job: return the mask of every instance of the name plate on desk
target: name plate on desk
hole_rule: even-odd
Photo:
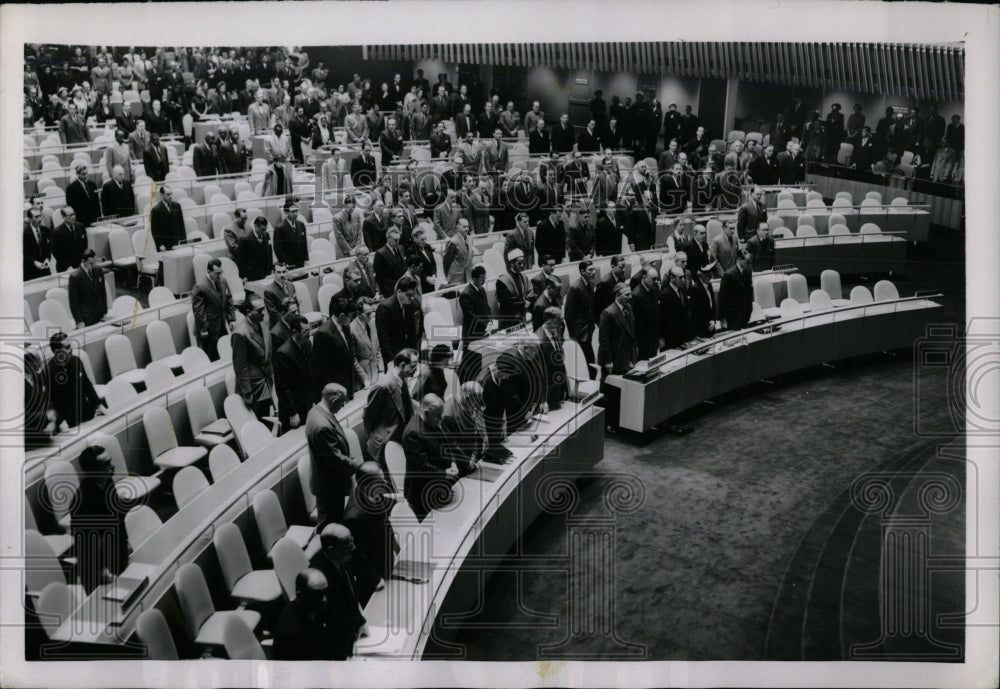
[[[523,323],[521,324],[515,325],[498,331],[498,334],[508,335],[515,334],[526,331],[528,327],[527,323]]]
[[[593,405],[594,403],[602,397],[601,393],[599,391],[595,391],[582,399],[579,403],[581,409],[583,409]]]

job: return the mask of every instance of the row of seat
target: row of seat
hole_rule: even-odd
[[[828,208],[819,192],[809,192],[807,195],[806,210],[814,209],[827,212],[830,208],[836,209],[841,208],[849,209],[854,207],[853,200],[849,193],[845,196],[838,195]],[[778,194],[776,211],[796,211],[800,210],[790,194]],[[868,196],[860,204],[860,209],[873,208],[883,209],[880,192],[870,192]],[[908,206],[908,199],[904,197],[895,197],[891,203],[890,207]]]
[[[781,218],[771,218],[768,223],[772,230],[775,239],[790,238],[794,237],[801,238],[813,238],[823,236],[818,234],[815,226],[800,221],[798,227],[794,232],[781,224]],[[827,236],[850,235],[854,234],[844,223],[830,224]],[[859,234],[881,234],[881,228],[873,223],[864,223],[859,230]],[[777,219],[777,224],[770,222]]]

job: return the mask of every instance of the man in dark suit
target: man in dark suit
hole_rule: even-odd
[[[561,154],[567,153],[573,150],[576,143],[576,138],[574,130],[572,126],[569,122],[569,115],[564,113],[560,117],[559,124],[554,127],[550,135],[552,146],[552,150]]]
[[[308,321],[297,313],[278,320],[285,324],[289,331],[288,338],[275,351],[273,359],[274,379],[277,397],[279,422],[283,433],[304,423],[314,400],[313,385],[314,376],[310,363],[312,350],[308,333]]]
[[[662,285],[660,295],[660,332],[665,349],[673,349],[681,347],[687,340],[688,320],[685,289],[686,285],[686,278],[684,269],[678,266],[670,269],[666,284]]]
[[[445,127],[442,122],[438,122],[430,136],[429,140],[432,158],[448,157],[452,149],[452,143],[451,138],[445,131]]]
[[[554,305],[543,309],[541,314],[542,326],[536,329],[537,344],[535,349],[543,375],[544,387],[544,401],[550,411],[558,409],[567,397],[568,392],[563,341],[564,322],[560,308]]]
[[[270,328],[272,347],[276,354],[282,345],[286,343],[291,335],[292,327],[290,322],[299,316],[299,309],[298,302],[290,298],[284,298],[279,306],[277,316],[273,319],[269,317],[268,322]]]
[[[756,184],[763,185],[772,185],[777,183],[779,178],[778,162],[774,154],[775,148],[774,144],[768,144],[764,149],[763,155],[758,156],[751,161],[749,169],[751,177]]]
[[[454,115],[456,136],[460,140],[465,138],[466,133],[475,131],[474,123],[470,105],[466,104]]]
[[[327,613],[328,587],[326,576],[318,569],[308,568],[295,575],[295,598],[287,604],[279,616],[273,632],[274,659],[281,661],[322,661],[343,660],[347,658],[337,633],[335,623]]]
[[[595,324],[593,312],[594,286],[597,280],[598,272],[592,261],[583,259],[578,265],[580,279],[570,287],[565,300],[565,319],[568,332],[570,337],[579,344],[588,364],[595,363],[592,341]]]
[[[84,116],[78,113],[76,104],[71,99],[67,106],[67,114],[63,115],[58,122],[58,131],[61,141],[64,145],[83,144],[90,142],[90,133],[85,120]]]
[[[283,207],[284,217],[274,230],[274,253],[278,260],[287,264],[289,268],[294,269],[304,266],[308,259],[308,249],[305,224],[298,217],[299,209],[297,203],[288,200]]]
[[[545,313],[547,309],[555,307],[561,311],[562,307],[562,284],[558,277],[554,276],[547,276],[543,273],[539,275],[545,277],[544,285],[532,308],[532,329],[536,332],[543,326],[546,320]]]
[[[82,223],[87,228],[102,215],[98,191],[95,184],[88,179],[88,167],[82,164],[75,167],[76,179],[66,187],[66,203],[75,209],[78,222]]]
[[[418,297],[416,280],[405,275],[398,280],[393,291],[379,305],[376,311],[376,329],[383,359],[387,367],[397,353],[405,349],[418,349],[423,329],[423,319]]]
[[[545,123],[544,119],[540,118],[536,120],[536,127],[528,132],[529,146],[529,152],[532,154],[548,154],[552,151],[551,139],[545,128]]]
[[[248,292],[243,307],[245,318],[237,323],[233,329],[231,338],[233,367],[236,374],[236,391],[241,397],[245,405],[260,419],[269,413],[272,405],[273,373],[272,361],[273,355],[270,339],[270,330],[264,326],[265,308],[262,298],[253,292]]]
[[[597,129],[597,122],[592,118],[588,123],[587,128],[580,134],[577,144],[579,153],[590,153],[599,152],[602,147],[601,135]]]
[[[449,118],[451,114],[451,106],[444,86],[437,86],[437,95],[431,100],[430,107],[431,120],[436,124],[445,119]]]
[[[52,252],[50,234],[44,227],[42,222],[43,216],[40,209],[33,207],[28,210],[28,221],[24,225],[22,235],[23,240],[22,257],[23,277],[25,281],[50,275],[49,265]]]
[[[390,496],[392,491],[379,465],[373,461],[365,461],[355,473],[356,485],[351,492],[341,521],[350,530],[358,548],[358,553],[364,557],[372,567],[376,575],[385,580],[389,578],[395,558],[400,548],[389,517],[395,502]]]
[[[84,226],[76,220],[76,215],[72,206],[67,206],[62,209],[63,222],[52,230],[49,240],[51,255],[56,259],[56,272],[62,272],[80,266],[80,256],[88,247],[87,235]]]
[[[609,201],[604,208],[598,209],[602,211],[597,219],[595,230],[594,246],[596,256],[612,256],[620,254],[622,250],[622,241],[624,230],[623,224],[617,212],[613,201]]]
[[[615,287],[615,301],[601,313],[599,323],[599,341],[598,360],[604,372],[605,379],[610,374],[622,374],[630,370],[637,360],[638,354],[636,339],[636,324],[631,307],[631,291],[626,282]],[[605,397],[605,405],[608,422],[606,432],[611,435],[616,435],[619,425],[620,390],[616,387],[602,382],[601,390]]]
[[[264,288],[262,296],[267,310],[269,324],[276,324],[287,308],[283,305],[290,301],[294,303],[298,309],[299,305],[293,282],[288,279],[288,268],[285,264],[278,262],[273,269],[273,281]],[[280,345],[275,345],[275,351]]]
[[[161,143],[159,134],[155,133],[149,133],[149,144],[143,152],[142,158],[146,175],[156,182],[162,182],[165,178],[170,169],[168,153],[166,147]]]
[[[786,142],[786,150],[777,155],[778,175],[778,183],[784,185],[794,185],[798,180],[798,159],[800,156],[798,152],[798,141],[794,139]]]
[[[186,230],[183,213],[180,205],[172,200],[173,192],[169,187],[160,186],[160,201],[150,209],[150,226],[153,237],[159,251],[165,251],[171,249],[179,242],[186,238]]]
[[[386,233],[386,244],[375,252],[373,264],[376,279],[379,291],[384,296],[390,296],[394,294],[397,280],[402,276],[406,269],[403,250],[399,243],[402,229],[395,225],[389,227]]]
[[[440,425],[444,410],[444,403],[437,395],[427,394],[423,398],[417,411],[408,422],[402,434],[402,445],[406,455],[406,472],[404,482],[404,494],[416,517],[421,521],[434,509],[447,504],[451,485],[458,478],[458,468],[444,458],[441,449],[443,434]]]
[[[752,309],[753,297],[752,274],[751,267],[752,255],[743,248],[739,253],[736,265],[725,272],[721,279],[718,299],[720,316],[730,330],[738,330],[747,326]]]
[[[364,244],[370,251],[376,252],[386,245],[387,222],[384,210],[384,204],[381,200],[377,200],[373,203],[371,212],[366,216],[362,224],[362,232]]]
[[[218,168],[215,146],[216,144],[214,132],[209,132],[205,134],[203,142],[193,147],[193,167],[198,177],[212,176],[217,174]]]
[[[314,379],[313,383],[315,391],[314,399],[319,397],[322,390],[328,383],[336,383],[344,389],[349,401],[358,390],[368,385],[368,377],[357,361],[355,343],[350,326],[357,314],[357,302],[347,297],[333,300],[329,319],[316,330],[313,339],[311,366]]]
[[[376,164],[371,152],[372,144],[366,139],[362,145],[361,153],[358,157],[351,161],[350,174],[352,182],[356,188],[369,187],[373,186],[377,177],[377,173]]]
[[[754,186],[748,200],[739,208],[737,216],[737,230],[739,238],[744,241],[754,235],[759,224],[767,222],[767,212],[763,200],[764,194],[762,189],[758,186]]]
[[[566,257],[566,233],[565,228],[559,217],[559,209],[556,205],[549,208],[545,219],[538,223],[535,233],[535,246],[540,256],[544,254],[554,259],[556,263],[562,263]]]
[[[408,348],[398,351],[386,367],[385,374],[370,388],[363,416],[364,429],[368,434],[367,448],[368,455],[384,466],[384,447],[389,440],[399,440],[405,427],[413,413],[412,401],[408,391],[406,381],[416,373],[419,363],[417,350]],[[398,491],[401,486],[394,486]]]
[[[608,275],[598,281],[595,287],[593,301],[593,319],[595,323],[599,320],[600,314],[614,302],[617,285],[626,283],[626,272],[628,265],[623,255],[616,255],[611,257],[610,269]]]
[[[660,212],[667,214],[675,214],[684,212],[687,204],[689,192],[688,182],[679,163],[675,163],[669,175],[661,176],[658,197]]]
[[[348,528],[340,523],[328,523],[320,532],[321,551],[311,559],[310,566],[322,572],[328,583],[325,612],[334,640],[333,648],[335,658],[343,660],[353,656],[354,646],[366,621],[361,609],[369,599],[377,581],[371,578],[376,576],[364,559],[355,552],[354,540]]]
[[[347,438],[336,415],[348,399],[346,390],[336,383],[329,382],[320,391],[320,400],[307,412],[305,433],[309,451],[311,468],[310,487],[317,500],[318,523],[317,528],[321,531],[328,524],[342,520],[344,501],[351,488],[351,479],[363,459],[351,457]]]
[[[223,278],[221,261],[217,258],[211,258],[207,265],[207,277],[193,287],[191,298],[192,310],[194,314],[197,345],[206,352],[212,361],[218,360],[217,341],[230,330],[235,320],[235,312],[230,288]]]
[[[47,402],[56,413],[57,424],[65,421],[68,426],[72,428],[92,419],[97,415],[103,415],[106,409],[102,400],[97,394],[79,358],[73,354],[65,333],[57,332],[50,337],[50,347],[52,355],[45,368],[49,394]]]
[[[770,227],[765,223],[760,223],[755,234],[747,240],[745,247],[748,252],[752,255],[752,269],[755,271],[764,271],[772,269],[775,261],[775,245],[774,241],[770,236]]]
[[[172,125],[170,119],[162,110],[162,104],[160,100],[153,100],[151,103],[151,110],[144,115],[147,124],[147,128],[150,133],[155,133],[159,135],[170,134],[172,131]]]
[[[875,140],[872,134],[870,127],[866,126],[862,128],[861,134],[852,154],[852,162],[854,167],[860,171],[870,172],[877,158]],[[937,143],[933,139],[932,142]]]
[[[531,306],[528,300],[530,292],[530,287],[528,279],[523,273],[524,265],[524,251],[516,248],[506,253],[507,271],[496,280],[496,297],[498,305],[497,316],[497,321],[500,328],[505,328],[525,323],[525,313]]]
[[[948,143],[949,147],[956,151],[964,152],[965,127],[961,120],[961,116],[952,114],[951,121],[947,126],[945,135],[945,139]]]
[[[267,219],[263,216],[258,216],[253,223],[253,230],[239,239],[237,246],[237,263],[241,277],[251,281],[263,279],[272,273],[273,260],[270,239],[266,231]]]
[[[379,142],[381,153],[381,163],[383,170],[387,169],[394,159],[398,159],[402,156],[403,146],[403,141],[400,133],[397,128],[397,123],[395,117],[391,117],[387,119],[386,128],[381,134],[379,138]]]
[[[101,195],[101,205],[105,216],[115,215],[122,218],[136,215],[136,200],[132,185],[126,178],[123,167],[116,164],[113,168],[112,177],[102,186]]]
[[[661,336],[659,300],[659,285],[660,279],[657,270],[651,266],[644,267],[641,278],[632,290],[632,304],[635,322],[641,325],[636,333],[637,360],[645,360],[657,354],[662,343]]]
[[[471,280],[459,295],[459,303],[462,313],[462,328],[463,354],[459,374],[461,382],[473,380],[478,376],[481,364],[481,355],[469,349],[471,344],[487,337],[489,323],[492,317],[485,289],[486,271],[482,264],[471,268]]]
[[[707,240],[707,231],[704,225],[697,224],[694,228],[692,237],[685,244],[683,248],[688,260],[687,270],[694,274],[708,261],[709,248]]]
[[[715,269],[715,262],[702,265],[698,273],[698,278],[689,288],[687,292],[688,337],[710,338],[718,326],[717,303],[716,296],[711,283],[711,279]]]
[[[495,130],[501,129],[499,116],[494,110],[492,102],[486,102],[483,112],[479,114],[476,121],[478,134],[479,139],[488,139],[493,135]]]
[[[107,297],[103,270],[96,266],[95,252],[91,249],[85,249],[79,257],[80,266],[70,274],[68,282],[68,290],[70,311],[78,329],[99,323],[108,310]]]

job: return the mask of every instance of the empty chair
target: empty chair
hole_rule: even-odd
[[[795,236],[792,231],[787,228],[783,227],[779,227],[773,230],[773,239],[783,239],[792,238]]]
[[[75,596],[72,590],[63,582],[54,581],[48,584],[41,592],[35,605],[35,609],[46,635],[51,638],[72,615],[79,606],[81,601]]]
[[[181,469],[189,466],[201,460],[207,456],[207,451],[202,447],[179,446],[176,437],[169,414],[165,408],[157,406],[153,406],[145,410],[143,417],[143,425],[149,446],[150,453],[156,466],[165,469]]]
[[[233,449],[229,446],[224,444],[214,446],[209,454],[209,468],[213,483],[219,481],[219,479],[240,465],[240,460]]]
[[[588,365],[579,344],[572,340],[565,340],[564,345],[566,372],[570,388],[571,395],[575,398],[583,398],[599,390],[599,382],[591,379],[588,369]]]
[[[245,298],[245,290],[243,281],[239,274],[239,270],[235,262],[225,256],[220,256],[220,260],[223,271],[223,275],[230,288],[234,303],[239,304],[243,302]]]
[[[47,320],[37,320],[31,324],[29,331],[33,337],[46,340],[56,331],[62,331],[64,329]]]
[[[339,274],[334,272],[324,275],[322,281],[321,285],[331,285],[336,288],[335,292],[338,292],[343,289],[343,277]],[[320,301],[319,308],[322,310],[324,302]]]
[[[334,295],[342,289],[333,284],[327,283],[325,284],[321,284],[317,293],[317,309],[321,314],[330,315],[328,312],[331,299]]]
[[[151,308],[158,308],[176,302],[176,298],[168,288],[163,286],[156,286],[149,292],[148,301]]]
[[[316,251],[322,251],[332,258],[336,257],[336,250],[330,240],[322,237],[313,240],[310,246],[310,249]]]
[[[256,451],[259,449],[245,444],[243,434],[243,429],[249,422],[257,420],[253,413],[248,409],[239,394],[230,393],[224,400],[224,410],[225,416],[236,434],[237,441],[242,449],[245,457],[249,456],[251,450]]]
[[[877,206],[882,204],[882,194],[877,191],[870,191],[866,193],[865,201],[870,200],[874,200]],[[865,205],[863,200],[861,205]]]
[[[864,286],[860,285],[852,288],[850,295],[850,303],[854,305],[863,305],[873,303],[874,300],[871,292]]]
[[[779,194],[777,202],[777,210],[796,210],[795,202],[789,193],[788,198],[783,198],[783,194]]]
[[[211,449],[221,444],[229,442],[233,437],[232,427],[226,419],[219,419],[209,392],[207,388],[195,385],[188,388],[185,392],[185,403],[193,437],[195,443],[203,447]]]
[[[840,191],[836,193],[835,198],[838,199],[842,198],[847,200],[851,204],[853,205],[853,196],[851,192],[847,191]]]
[[[834,306],[841,306],[850,302],[842,298],[843,294],[840,277],[838,272],[830,269],[821,272],[821,287],[830,297]]]
[[[797,229],[796,233],[796,237],[802,238],[813,237],[818,237],[815,227],[807,225],[800,225]]]
[[[156,246],[149,231],[144,229],[135,232],[130,236],[136,261],[137,275],[136,286],[138,287],[141,278],[146,275],[154,285],[160,270],[160,263]]]
[[[66,313],[71,313],[67,288],[55,287],[46,291],[44,299],[56,301],[62,304],[66,311]]]
[[[302,491],[304,504],[310,520],[315,525],[318,521],[317,500],[310,487],[311,483],[311,468],[310,457],[306,454],[302,454],[297,461],[297,473]]]
[[[773,216],[768,218],[767,223],[772,232],[780,228],[784,227],[784,223],[782,218]]]
[[[51,460],[46,463],[44,473],[45,488],[48,499],[48,506],[59,525],[65,531],[69,531],[71,516],[70,512],[79,490],[80,480],[75,468],[68,462],[63,460]]]
[[[69,550],[72,546],[73,540],[71,534],[56,533],[58,534],[43,534],[42,537],[57,558],[63,557]],[[38,531],[37,525],[33,511],[29,503],[25,500],[24,504],[25,530],[31,530]]]
[[[117,496],[124,502],[134,502],[142,500],[161,486],[161,480],[155,476],[130,475],[119,441],[116,436],[99,432],[92,432],[87,440],[87,445],[103,447],[111,457],[113,469],[113,478]]]
[[[746,135],[744,131],[740,130],[731,130],[727,136],[727,143],[731,143],[735,141],[744,141]]]
[[[50,544],[39,532],[33,529],[27,529],[25,533],[25,560],[24,569],[26,590],[29,596],[38,597],[48,585],[55,582],[68,586],[62,566]],[[82,600],[84,592],[82,587],[78,585],[68,585],[72,594]]]
[[[837,213],[832,213],[828,220],[828,226],[832,227],[839,224],[847,226],[847,222],[844,215]]]
[[[198,346],[193,345],[184,349],[181,354],[182,366],[183,370],[186,375],[194,374],[211,366],[211,362],[207,354]]]
[[[346,426],[343,430],[348,443],[350,457],[360,460],[364,460],[360,440],[356,431]],[[453,384],[453,380],[448,379],[448,390],[457,390],[458,386]],[[446,369],[446,375],[450,374],[455,377],[456,373],[451,369]]]
[[[212,227],[213,237],[220,240],[224,236],[223,232],[225,228],[231,224],[231,219],[228,213],[220,212],[215,212],[212,216]]]
[[[798,219],[798,227],[807,226],[815,228],[815,220],[813,216],[806,214],[802,214]]]
[[[61,302],[53,299],[45,299],[40,304],[38,308],[39,319],[43,321],[47,321],[53,324],[68,333],[76,330],[76,323],[69,311]]]
[[[776,198],[778,202],[785,201],[790,201],[794,206],[794,195],[789,191],[785,190],[779,192]]]
[[[260,614],[255,611],[243,609],[231,611],[216,611],[202,571],[196,564],[187,563],[178,567],[174,583],[176,593],[186,625],[196,644],[216,646],[223,646],[225,621],[231,616],[239,616],[250,628],[255,628],[260,620]]]
[[[809,301],[810,309],[813,312],[823,311],[832,309],[834,306],[828,293],[822,289],[818,289],[813,291],[810,295]]]
[[[821,197],[818,199],[814,198],[807,201],[806,205],[808,209],[813,209],[826,210],[826,206]]]
[[[890,280],[879,280],[874,287],[874,301],[882,301],[899,300],[899,294],[895,285]]]
[[[806,197],[807,205],[809,201],[817,200],[821,202],[823,201],[823,197],[821,193],[812,190],[807,192]]]
[[[754,302],[752,305],[751,312],[749,319],[748,324],[756,324],[765,321],[767,317],[763,308],[758,303]]]
[[[900,207],[908,205],[908,199],[905,197],[894,197],[891,203],[891,207]]]
[[[207,278],[208,272],[207,264],[211,259],[213,255],[206,253],[195,253],[192,259],[192,264],[194,276],[194,282],[197,284],[202,282]]]
[[[275,440],[267,426],[255,418],[244,423],[240,430],[240,443],[246,448],[253,448],[256,452],[268,445]]]
[[[162,521],[153,509],[147,505],[136,505],[125,516],[125,526],[130,549],[134,552],[162,525]]]
[[[262,490],[254,495],[252,499],[253,511],[261,541],[262,548],[271,557],[274,544],[280,539],[287,537],[294,541],[300,548],[306,549],[314,535],[315,529],[309,526],[296,525],[288,526],[280,503],[276,494],[270,490]],[[318,550],[318,539],[314,550]]]
[[[386,445],[384,450],[386,465],[389,473],[389,477],[394,485],[398,488],[404,485],[406,470],[406,461],[405,452],[402,446],[398,443],[394,441],[389,441]]]
[[[307,285],[302,281],[297,281],[293,283],[296,297],[298,301],[300,310],[302,314],[308,321],[311,326],[317,325],[323,321],[323,314],[315,307],[311,293]]]
[[[786,298],[782,300],[780,307],[780,314],[782,318],[794,318],[802,315],[803,311],[802,305],[795,299],[791,298]]]
[[[853,144],[845,143],[841,142],[837,156],[837,164],[845,166],[849,164],[852,156],[854,148]]]
[[[869,197],[863,200],[860,204],[862,208],[866,208],[879,207],[881,204],[881,202]]]
[[[860,228],[860,234],[880,234],[881,230],[878,226],[873,223],[864,223]]]
[[[152,608],[142,612],[136,621],[136,633],[139,639],[146,647],[146,658],[152,660],[179,660],[175,643],[165,618],[159,609]]]
[[[278,540],[271,550],[271,558],[274,565],[274,569],[285,598],[289,601],[294,600],[296,595],[295,588],[295,577],[309,566],[309,560],[299,545],[289,538],[285,537]]]
[[[805,276],[799,273],[792,273],[787,276],[786,283],[788,297],[797,300],[800,304],[809,305],[809,294],[807,282]]]
[[[161,363],[172,370],[183,371],[183,360],[181,355],[177,354],[172,333],[169,327],[165,322],[158,320],[148,324],[146,328],[146,337],[150,351],[152,361]]]
[[[217,340],[216,345],[217,352],[221,361],[230,362],[232,361],[232,349],[231,334],[225,334]]]
[[[834,199],[832,204],[832,208],[849,208],[854,204],[846,198],[838,197]]]
[[[312,219],[314,223],[330,223],[334,219],[330,209],[321,207],[313,209]]]
[[[110,229],[108,235],[109,249],[113,266],[118,267],[128,267],[136,264],[136,259],[129,233],[123,228]]]
[[[208,489],[210,484],[200,469],[191,465],[182,469],[175,475],[172,486],[174,495],[178,510],[181,510],[195,499],[199,494]]]
[[[274,570],[253,570],[242,534],[236,524],[226,523],[217,527],[213,535],[213,541],[225,584],[233,598],[242,601],[251,601],[261,603],[277,600],[281,595],[281,589]]]
[[[141,303],[135,297],[128,295],[124,295],[116,298],[112,303],[111,312],[112,316],[116,318],[133,318],[142,308]]]
[[[236,382],[235,371],[231,370],[226,372],[225,383],[226,391],[227,395],[231,395],[235,392],[236,386]]]
[[[226,619],[223,629],[223,644],[227,657],[234,660],[252,660],[265,661],[266,657],[262,648],[252,630],[243,619],[237,616],[231,616]]]
[[[137,367],[131,343],[126,336],[119,334],[109,335],[105,342],[105,348],[109,366],[113,378],[123,378],[134,385],[144,384],[146,375],[144,370]]]
[[[319,250],[310,249],[308,253],[308,262],[310,266],[314,266],[329,263],[334,260],[334,254]]]
[[[124,378],[114,378],[105,386],[104,397],[109,409],[119,409],[138,398],[138,393],[132,383],[128,380]]]
[[[762,308],[766,317],[770,318],[774,318],[781,315],[780,309],[776,306],[774,292],[771,282],[765,279],[755,278],[753,282],[754,298],[754,302]]]
[[[845,224],[838,224],[830,226],[828,234],[831,235],[847,235],[851,234],[850,230]]]

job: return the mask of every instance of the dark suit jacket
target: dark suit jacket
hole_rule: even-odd
[[[580,343],[590,343],[595,326],[593,315],[593,303],[594,293],[592,289],[583,283],[582,277],[571,285],[565,299],[565,319],[568,332],[571,338]]]
[[[384,497],[393,490],[386,480],[379,476],[359,475],[357,487],[352,491],[344,512],[342,523],[350,530],[359,551],[373,568],[377,576],[383,579],[388,577],[395,557],[400,547],[388,517],[395,502]]]
[[[717,319],[717,302],[715,294],[709,283],[707,290],[701,280],[697,280],[690,287],[687,294],[687,307],[689,323],[688,333],[689,337],[710,337],[712,333],[709,328],[710,321]]]
[[[459,296],[459,302],[462,313],[462,336],[465,344],[482,339],[486,336],[486,328],[489,321],[492,317],[485,289],[478,289],[469,283],[461,292]]]
[[[585,129],[580,135],[577,142],[579,151],[584,152],[595,152],[600,150],[602,141],[599,133],[595,130],[594,135]]]
[[[80,360],[74,355],[65,356],[61,354],[57,357],[53,356],[46,366],[46,371],[49,394],[48,404],[55,410],[61,420],[65,420],[71,428],[94,418],[95,412],[101,401],[87,376]]]
[[[274,229],[274,253],[278,260],[284,262],[291,268],[302,267],[308,259],[308,250],[305,224],[300,220],[296,219],[294,229],[289,223],[287,219],[283,219]]]
[[[383,300],[379,305],[376,311],[376,330],[384,362],[387,367],[397,353],[403,349],[408,348],[418,349],[423,330],[423,322],[422,313],[418,305],[408,305],[404,311],[394,293],[390,292],[391,296]]]
[[[447,504],[450,491],[443,489],[453,481],[444,472],[451,465],[443,456],[441,445],[444,435],[440,426],[435,428],[429,427],[418,414],[414,414],[404,429],[402,436],[402,443],[406,456],[406,472],[404,482],[404,494],[418,518],[422,517],[433,509]]]
[[[270,387],[273,383],[272,357],[273,353],[270,341],[270,331],[262,323],[259,331],[255,326],[251,326],[248,318],[236,324],[231,337],[233,367],[236,374],[236,391],[248,406],[252,403],[271,399]]]
[[[623,231],[621,226],[617,219],[612,219],[608,217],[607,213],[601,213],[597,221],[595,231],[595,254],[603,256],[617,255],[622,253],[622,239]]]
[[[326,614],[321,614],[311,621],[301,598],[287,604],[278,619],[273,632],[274,644],[274,660],[297,661],[321,661],[346,660],[342,642],[338,637],[333,623]]]
[[[241,276],[248,280],[260,280],[270,275],[273,271],[273,264],[272,251],[270,239],[266,231],[263,232],[263,241],[258,241],[254,232],[250,231],[239,239],[237,245],[237,263]]]
[[[305,422],[311,405],[315,399],[313,383],[315,379],[310,363],[312,348],[307,339],[301,349],[289,336],[275,352],[273,359],[274,379],[280,415],[284,421],[296,414],[300,417],[300,424]],[[272,342],[274,329],[272,327]]]
[[[88,246],[86,230],[81,223],[76,222],[71,225],[65,222],[53,229],[50,238],[50,247],[52,256],[56,259],[56,270],[60,272],[73,268],[79,267],[82,253]]]
[[[331,382],[340,384],[346,389],[349,400],[357,390],[355,385],[356,379],[361,379],[361,369],[356,357],[355,341],[348,326],[342,336],[332,318],[315,331],[313,339],[311,362],[314,392],[313,399],[318,400],[323,387]]]
[[[464,138],[465,134],[473,128],[472,116],[467,116],[463,113],[459,111],[454,117],[456,136],[460,139]]]
[[[263,291],[263,299],[268,315],[268,320],[270,324],[277,325],[281,317],[281,302],[285,299],[291,299],[298,303],[294,288],[294,284],[290,281],[286,281],[286,287],[279,285],[278,280],[274,280],[267,285]],[[275,345],[276,352],[280,345]]]
[[[598,321],[601,313],[614,301],[614,289],[620,282],[615,278],[613,273],[609,272],[607,276],[598,281],[595,287],[592,308],[593,318],[594,322]]]
[[[376,180],[376,164],[374,158],[370,156],[366,162],[360,155],[351,161],[350,174],[352,182],[355,187],[368,187],[373,186]]]
[[[215,287],[211,280],[207,278],[194,286],[191,296],[192,310],[195,317],[197,344],[205,350],[207,342],[213,344],[226,333],[226,322],[235,320],[235,312],[230,288],[224,279],[220,281],[221,291]],[[201,332],[207,332],[206,336],[202,338]]]
[[[169,250],[173,248],[178,242],[186,239],[186,230],[183,213],[179,204],[171,201],[168,208],[161,202],[157,202],[150,211],[150,228],[157,247],[164,246]]]
[[[528,133],[529,143],[529,153],[534,154],[548,154],[551,150],[551,141],[549,135],[544,130],[540,132],[536,129]]]
[[[516,276],[510,273],[505,273],[496,280],[496,297],[498,304],[497,320],[500,328],[509,327],[524,322],[525,313],[529,306],[526,301],[530,292],[530,287],[527,276],[521,273]]]
[[[108,309],[103,269],[95,267],[91,272],[92,277],[88,277],[82,268],[78,268],[70,274],[68,282],[68,289],[70,309],[74,321],[83,323],[88,326],[99,322]]]
[[[538,330],[536,334],[537,340],[534,351],[540,368],[543,374],[544,388],[544,399],[550,407],[556,406],[566,399],[568,394],[563,343],[561,335],[554,340],[543,330]]]
[[[397,253],[393,251],[386,245],[376,251],[373,260],[375,276],[379,290],[384,297],[390,297],[394,295],[396,282],[402,276],[406,269],[403,257],[403,251],[401,246],[397,246]]]
[[[599,339],[598,362],[602,367],[611,363],[611,374],[619,374],[627,372],[637,360],[637,349],[635,333],[636,325],[633,317],[626,317],[617,304],[613,304],[601,313],[599,324]]]
[[[23,227],[23,245],[22,254],[23,280],[30,280],[51,274],[48,269],[40,270],[34,265],[34,261],[43,262],[48,259],[52,253],[51,243],[48,230],[41,224],[39,228],[39,240],[36,241],[34,233],[26,222]],[[79,261],[79,254],[76,259]]]
[[[66,186],[66,203],[74,208],[78,222],[88,228],[101,214],[100,202],[96,186],[91,180],[86,181],[86,190],[78,178]]]
[[[198,177],[209,176],[217,174],[218,168],[218,162],[214,151],[207,143],[203,142],[193,146],[193,167]]]
[[[747,325],[752,310],[753,296],[752,277],[749,269],[742,275],[738,266],[734,266],[725,272],[721,280],[718,300],[720,317],[727,322],[727,327],[732,330],[741,329]]]
[[[552,129],[550,135],[553,150],[562,153],[570,152],[576,142],[576,138],[572,124],[567,124],[564,129],[561,124],[557,124]]]
[[[688,197],[688,185],[687,181],[683,176],[676,180],[672,175],[666,175],[661,178],[660,183],[658,198],[661,213],[672,214],[680,213],[685,210]]]
[[[351,461],[348,441],[339,422],[334,414],[330,413],[324,404],[316,404],[310,410],[306,418],[305,433],[309,450],[312,469],[310,480],[310,488],[317,499],[318,506],[326,514],[342,515],[344,506],[344,499],[350,491],[352,478],[354,471]]]
[[[407,423],[413,415],[413,403],[408,394],[402,389],[399,379],[387,373],[379,379],[378,383],[370,388],[363,416],[363,425],[369,436],[369,443],[373,436],[379,437],[381,447],[390,440],[399,441]],[[396,486],[396,491],[401,487]]]
[[[763,204],[758,208],[756,203],[752,199],[740,206],[737,216],[737,233],[740,238],[745,240],[755,234],[760,222],[767,222],[767,211]]]
[[[548,294],[543,292],[536,299],[532,308],[532,314],[531,319],[532,329],[537,332],[544,323],[544,311],[550,307],[557,307],[561,309],[562,305],[562,301],[560,298],[557,302],[553,302],[549,299]]]
[[[686,297],[682,291],[680,297],[668,283],[664,283],[660,293],[660,316],[661,336],[664,340],[664,346],[668,349],[676,348],[687,341],[688,321],[686,302]]]
[[[155,149],[150,145],[143,152],[143,157],[144,169],[146,173],[153,181],[162,182],[169,171],[169,160],[167,151],[165,146],[161,143],[159,147],[159,157],[157,157]]]
[[[750,163],[749,169],[754,183],[762,185],[768,185],[777,184],[779,177],[779,172],[777,156],[772,156],[769,160],[763,155],[758,155]]]
[[[120,217],[128,217],[136,214],[136,200],[132,185],[127,180],[123,180],[120,187],[113,180],[109,180],[103,186],[101,192],[101,203],[104,215],[116,215]]]
[[[788,151],[782,151],[776,155],[778,170],[778,180],[779,184],[795,184],[797,175],[795,160]]]
[[[637,360],[644,360],[656,355],[659,349],[659,340],[661,335],[659,297],[657,291],[649,292],[641,284],[637,284],[632,291],[632,307],[634,319],[639,326],[636,333]]]
[[[392,135],[387,128],[379,137],[379,144],[381,151],[381,164],[384,170],[392,161],[393,156],[398,157],[402,156],[403,146],[403,142],[398,129]]]

